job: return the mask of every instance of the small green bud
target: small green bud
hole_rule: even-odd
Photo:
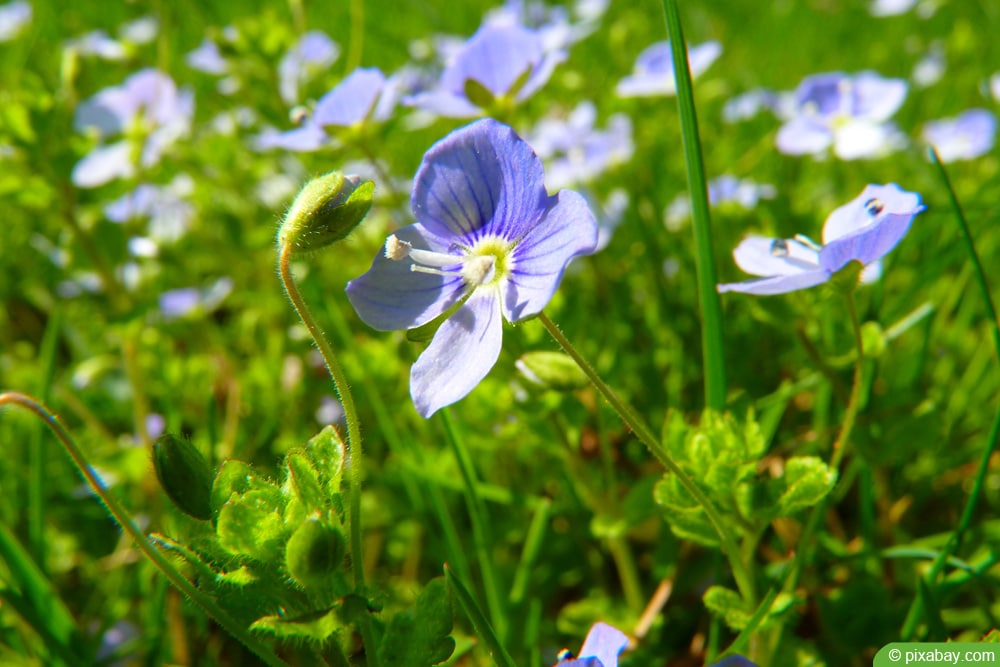
[[[210,520],[213,514],[210,500],[214,475],[210,466],[203,456],[192,443],[169,434],[162,434],[155,442],[153,448],[154,467],[161,486],[177,508],[192,517],[203,520]]]
[[[278,237],[279,247],[291,247],[296,252],[307,252],[317,250],[343,239],[364,219],[372,205],[374,183],[353,175],[345,176],[340,172],[331,172],[307,182],[295,198],[279,230]]]
[[[585,387],[588,382],[586,375],[569,356],[561,352],[547,351],[525,353],[515,363],[518,370],[531,382],[544,388],[559,391],[571,391]]]
[[[877,322],[869,321],[861,325],[861,335],[864,352],[865,357],[877,357],[883,354],[887,346],[886,338],[883,329]]]
[[[285,553],[285,561],[287,569],[292,578],[304,589],[321,586],[330,582],[329,577],[342,566],[346,550],[346,540],[339,529],[320,520],[316,517],[312,517],[300,525],[287,542]]]

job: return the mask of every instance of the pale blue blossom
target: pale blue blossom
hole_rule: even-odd
[[[404,103],[442,116],[460,118],[477,116],[488,111],[490,106],[508,106],[522,102],[536,92],[548,81],[557,65],[565,59],[566,53],[561,49],[548,49],[542,34],[517,25],[498,25],[485,24],[453,54],[434,88],[404,98]],[[489,95],[489,100],[482,100],[480,94]]]
[[[626,114],[617,113],[608,118],[606,130],[596,129],[597,114],[595,105],[589,101],[581,102],[566,118],[549,118],[541,120],[528,135],[528,142],[546,164],[546,186],[554,190],[571,185],[591,182],[608,169],[631,159],[634,150],[631,121]]]
[[[676,94],[673,57],[670,42],[662,41],[649,46],[638,56],[633,73],[620,80],[616,87],[616,94],[620,97],[665,96]],[[722,46],[714,40],[688,48],[688,58],[691,76],[693,80],[701,75],[722,53]]]
[[[315,75],[328,69],[338,58],[340,51],[339,46],[322,31],[315,30],[305,33],[289,50],[278,64],[279,91],[282,98],[289,106],[299,103],[299,88]]]
[[[871,71],[852,75],[836,72],[814,75],[806,78],[796,89],[793,108],[784,110],[788,115],[776,138],[778,149],[784,153],[794,155],[822,155],[831,149],[836,156],[845,160],[874,157],[885,154],[898,147],[902,139],[897,129],[888,121],[903,103],[907,93],[907,83],[900,79],[886,79]]]
[[[82,188],[96,187],[119,178],[128,178],[135,174],[137,167],[147,169],[158,163],[166,150],[189,132],[193,109],[193,94],[187,90],[180,90],[169,76],[154,69],[144,69],[130,76],[122,85],[106,88],[77,107],[73,122],[77,129],[96,133],[102,140],[125,134],[125,138],[116,142],[100,144],[77,163],[72,172],[72,183]]]
[[[418,221],[390,235],[367,273],[347,284],[347,295],[362,320],[379,331],[413,329],[437,321],[441,324],[411,370],[410,392],[418,412],[425,417],[467,395],[493,367],[501,350],[502,320],[516,322],[538,314],[550,300],[571,258],[592,253],[597,242],[597,225],[582,196],[566,189],[551,197],[545,189],[542,163],[529,145],[510,128],[489,118],[456,130],[433,146],[425,155],[414,180],[411,203]]]
[[[560,660],[555,667],[618,667],[618,661],[620,654],[628,647],[629,639],[625,634],[612,626],[602,622],[598,622],[592,626],[578,655],[574,657],[569,651],[563,651],[560,655]]]
[[[733,252],[735,262],[744,272],[763,277],[744,282],[717,285],[719,293],[732,291],[763,295],[777,294],[812,287],[829,281],[835,273],[855,261],[866,267],[873,267],[901,241],[908,231],[914,217],[925,209],[916,193],[903,191],[895,184],[867,186],[857,198],[833,211],[824,223],[822,246],[799,234],[790,240],[751,236],[745,238]],[[867,280],[873,279],[873,273],[868,273]],[[862,282],[867,279],[862,272]]]
[[[15,0],[0,6],[0,43],[13,40],[23,32],[31,22],[32,16],[32,7],[30,3],[23,0]]]
[[[973,159],[988,153],[994,146],[997,129],[997,117],[991,112],[984,109],[971,109],[955,117],[931,121],[925,124],[922,134],[924,141],[933,146],[942,162],[950,162]]]

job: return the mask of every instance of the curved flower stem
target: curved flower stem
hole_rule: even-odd
[[[29,396],[18,392],[5,392],[0,395],[0,406],[11,404],[25,408],[40,418],[56,436],[84,479],[122,529],[133,539],[138,549],[183,593],[224,629],[271,667],[287,667],[287,663],[283,661],[266,645],[257,639],[251,632],[230,616],[210,597],[198,589],[180,573],[168,559],[155,548],[114,495],[110,494],[102,482],[92,470],[83,454],[64,427],[49,409]]]
[[[565,336],[555,323],[543,311],[537,317],[559,345],[576,363],[599,392],[656,459],[670,472],[674,475],[702,508],[718,534],[722,548],[730,563],[736,583],[747,603],[756,606],[756,597],[754,581],[748,565],[742,560],[740,551],[730,531],[710,500],[700,488],[680,467],[662,447],[649,428],[636,414],[634,410],[626,403],[599,377],[594,369]]]
[[[366,587],[362,549],[361,511],[362,462],[363,453],[361,435],[357,412],[347,379],[328,339],[318,325],[297,287],[290,266],[293,246],[285,245],[279,249],[279,273],[285,290],[294,308],[316,344],[333,381],[334,387],[344,410],[347,429],[347,443],[350,454],[349,503],[351,557],[355,588],[364,596]],[[380,667],[374,633],[370,618],[366,613],[360,625],[369,664],[375,667]]]

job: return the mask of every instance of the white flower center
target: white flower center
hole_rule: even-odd
[[[486,238],[479,241],[471,248],[455,245],[461,254],[452,254],[414,248],[411,243],[401,240],[393,234],[386,239],[385,248],[385,257],[394,261],[411,260],[410,271],[445,276],[459,275],[470,289],[494,283],[506,276],[511,264],[510,252],[514,245],[497,238]]]

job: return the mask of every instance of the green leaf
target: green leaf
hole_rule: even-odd
[[[703,603],[710,612],[721,619],[732,629],[738,631],[745,627],[750,618],[751,614],[746,611],[742,598],[736,591],[722,586],[710,586],[703,595]]]
[[[303,589],[307,589],[325,586],[330,583],[331,577],[342,567],[346,550],[346,541],[340,529],[315,518],[303,522],[287,542],[285,553],[285,563],[290,575]]]
[[[450,591],[444,578],[439,577],[429,582],[416,601],[415,609],[402,612],[394,616],[388,627],[379,649],[382,664],[397,667],[429,667],[447,660],[454,651],[455,641],[450,635],[453,623],[453,612]]]
[[[286,456],[285,462],[288,469],[288,475],[287,482],[296,497],[303,505],[307,514],[309,514],[323,510],[327,505],[326,497],[321,487],[320,477],[318,472],[304,451],[294,450]]]
[[[270,615],[259,618],[250,626],[250,630],[272,635],[280,639],[291,640],[308,640],[316,642],[325,642],[342,627],[340,620],[333,609],[319,611],[295,617],[287,617],[279,615]]]
[[[661,509],[661,514],[670,526],[675,535],[683,539],[687,539],[706,546],[715,547],[719,545],[718,533],[702,508],[673,475],[667,473],[654,489],[654,499]]]
[[[833,489],[837,480],[837,473],[818,457],[792,457],[786,462],[783,476],[773,482],[780,491],[776,505],[777,516],[789,516],[800,510],[815,505]]]
[[[221,546],[233,555],[246,556],[265,563],[275,562],[283,556],[284,526],[280,502],[276,502],[273,494],[267,491],[254,490],[241,495],[234,495],[219,511],[216,532]]]
[[[318,434],[308,441],[306,448],[306,452],[319,476],[319,481],[328,499],[340,495],[346,450],[345,444],[337,430],[332,425],[327,425]]]
[[[218,471],[214,480],[211,493],[211,507],[214,512],[218,512],[227,501],[235,494],[241,495],[252,490],[263,490],[267,488],[271,488],[277,491],[276,487],[258,475],[256,471],[250,464],[237,460],[226,460]]]

